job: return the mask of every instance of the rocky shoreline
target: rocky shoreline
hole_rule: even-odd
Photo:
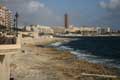
[[[39,41],[39,39],[36,40],[32,39],[24,39],[22,43],[22,48],[20,53],[18,54],[12,55],[11,68],[11,74],[14,76],[15,80],[110,80],[112,78],[107,78],[91,76],[83,76],[82,73],[94,74],[105,75],[112,75],[119,76],[119,74],[117,70],[115,69],[111,69],[106,67],[102,65],[95,64],[89,63],[86,61],[80,60],[76,60],[75,56],[71,54],[67,51],[60,51],[54,48],[47,47],[43,47],[46,45],[52,42],[59,41],[63,41],[63,39],[55,39],[57,38],[53,39],[47,40],[49,39],[44,39]],[[119,80],[120,80],[119,78],[113,78],[112,80]]]

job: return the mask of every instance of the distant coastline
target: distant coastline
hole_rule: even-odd
[[[73,34],[62,34],[58,35],[53,35],[54,37],[67,38],[90,38],[99,37],[97,38],[102,37],[106,38],[107,36],[107,38],[112,37],[116,38],[119,37],[120,37],[120,35],[85,35]]]

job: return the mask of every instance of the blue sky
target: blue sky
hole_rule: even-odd
[[[69,23],[74,25],[78,26],[78,27],[83,25],[90,26],[100,26],[104,25],[107,26],[111,26],[115,28],[119,28],[120,22],[120,0],[5,0],[4,3],[4,4],[10,8],[13,12],[18,11],[20,15],[20,24],[38,24],[49,25],[53,25],[62,26],[64,23],[64,15],[66,12],[69,16]]]
[[[48,7],[52,9],[57,15],[62,16],[65,14],[63,13],[68,13],[70,22],[70,24],[73,24],[78,26],[83,25],[87,25],[91,24],[89,25],[94,25],[94,20],[99,19],[99,15],[100,16],[103,14],[104,10],[102,10],[99,4],[100,0],[91,0],[93,1],[89,0],[42,0],[42,2],[46,4],[47,6],[48,4]]]

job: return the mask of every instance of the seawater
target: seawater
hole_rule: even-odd
[[[120,37],[85,37],[81,38],[78,38],[69,42],[65,43],[61,43],[59,42],[51,45],[55,47],[56,47],[61,50],[67,50],[71,52],[72,54],[76,55],[78,59],[84,60],[94,63],[102,64],[115,67],[120,68]]]

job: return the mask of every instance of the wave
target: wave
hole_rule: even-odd
[[[49,45],[48,46],[56,47],[60,46],[64,43],[68,43],[72,41],[78,40],[80,39],[73,39],[69,40],[64,40],[64,42],[58,42],[52,43]],[[62,48],[62,47],[61,46],[61,48]]]
[[[120,63],[113,59],[109,59],[98,56],[93,55],[85,52],[85,51],[78,50],[74,50],[73,48],[67,46],[61,45],[64,43],[60,42],[55,42],[57,43],[52,43],[51,46],[57,48],[58,50],[67,51],[71,51],[69,52],[77,57],[77,59],[81,60],[85,60],[91,63],[100,64],[101,64],[111,67],[119,68],[120,70]]]
[[[100,64],[101,64],[111,67],[109,66],[113,67],[118,68],[120,69],[120,65],[116,60],[112,59],[103,58],[99,56],[92,55],[88,53],[83,52],[85,51],[75,50],[74,52],[74,49],[64,46],[65,47],[67,48],[63,48],[68,50],[69,49],[72,55],[73,53],[77,58],[77,59],[81,60],[85,60],[91,63]]]
[[[57,42],[50,44],[50,46],[56,47],[62,45],[62,42]]]

